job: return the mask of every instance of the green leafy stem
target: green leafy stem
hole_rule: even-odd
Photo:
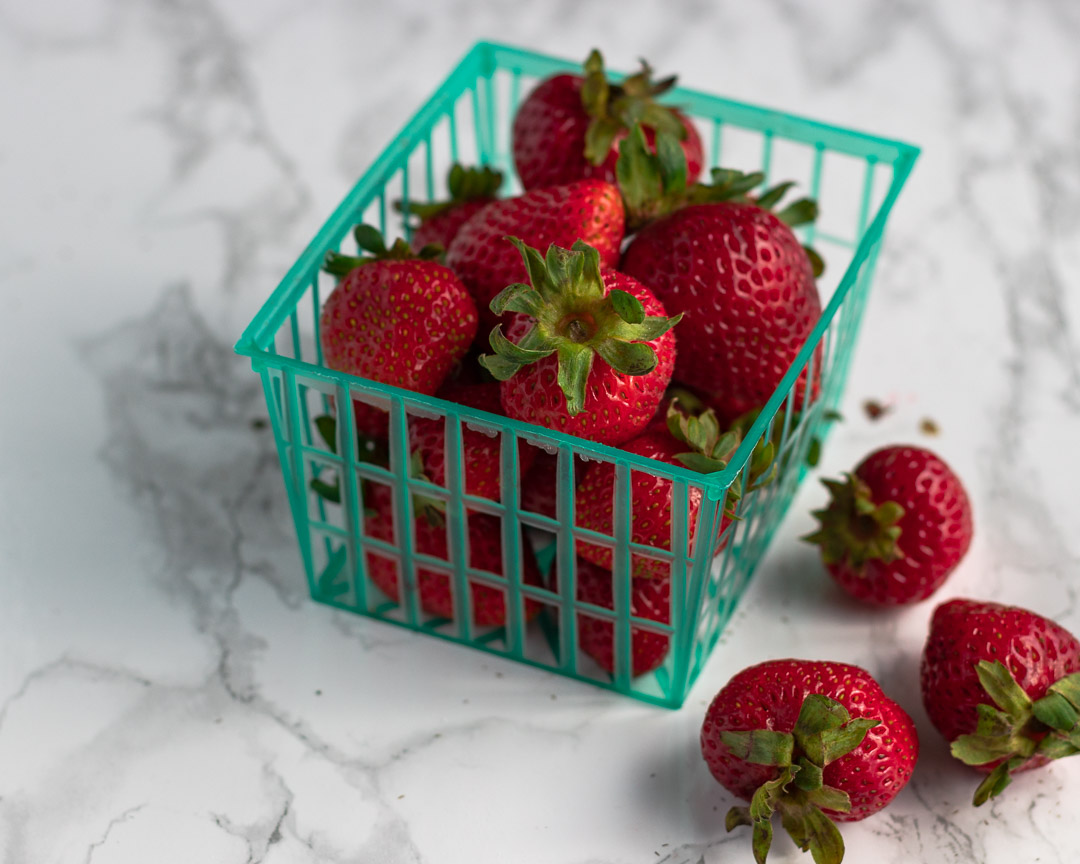
[[[1002,662],[983,660],[975,666],[980,683],[994,704],[982,703],[976,706],[978,716],[976,732],[958,737],[950,746],[953,756],[968,765],[979,766],[997,763],[976,789],[973,802],[977,807],[998,795],[1011,783],[1011,774],[1038,757],[1054,760],[1080,753],[1080,672],[1065,676],[1050,686],[1043,698],[1032,700]]]
[[[881,723],[873,718],[852,718],[846,708],[837,701],[819,694],[811,694],[804,699],[797,722],[790,733],[766,729],[723,732],[721,737],[731,754],[750,763],[777,767],[778,775],[755,790],[749,806],[731,808],[726,817],[727,831],[744,824],[753,827],[752,846],[756,864],[764,864],[773,838],[772,815],[779,812],[783,827],[800,849],[811,852],[816,864],[840,864],[844,855],[844,844],[838,828],[824,811],[850,812],[851,804],[848,793],[823,783],[823,768],[852,751],[862,743],[868,731]]]

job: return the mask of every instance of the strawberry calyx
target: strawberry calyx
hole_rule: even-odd
[[[755,206],[770,211],[791,229],[816,221],[819,210],[816,200],[806,197],[797,199],[776,210],[795,183],[791,181],[782,182],[756,193],[750,194],[765,181],[765,174],[718,167],[711,169],[711,183],[696,183],[688,187],[686,156],[675,137],[661,131],[656,134],[655,153],[650,151],[640,126],[635,125],[621,143],[616,168],[616,178],[625,203],[627,223],[630,229],[636,230],[660,217],[690,205],[728,202]],[[824,271],[824,260],[812,247],[804,245],[814,276],[819,277]]]
[[[595,48],[583,64],[584,74],[581,90],[582,106],[591,119],[586,131],[584,155],[591,164],[598,166],[605,163],[617,134],[638,124],[681,140],[687,138],[687,131],[673,109],[657,102],[655,98],[672,89],[678,80],[675,75],[653,82],[651,68],[645,60],[641,60],[641,71],[614,84],[607,79],[602,56]]]
[[[892,501],[875,504],[869,486],[855,474],[848,473],[845,480],[822,479],[823,483],[832,495],[828,506],[812,513],[820,522],[819,530],[802,538],[806,542],[820,546],[824,564],[845,564],[854,572],[862,576],[868,561],[876,560],[888,563],[903,558],[903,553],[897,543],[901,533],[899,522],[905,511],[899,503]]]
[[[361,256],[351,256],[332,251],[327,253],[323,266],[324,271],[341,279],[357,267],[379,261],[394,260],[435,260],[443,256],[444,250],[440,244],[429,244],[415,253],[404,238],[399,238],[388,248],[383,237],[377,228],[361,223],[354,228],[353,235],[358,248],[369,254]]]
[[[533,324],[516,344],[507,339],[500,324],[491,331],[489,341],[494,354],[481,355],[480,362],[498,381],[506,381],[524,367],[554,354],[558,359],[558,383],[566,399],[568,413],[573,416],[583,411],[588,377],[596,354],[618,373],[637,376],[651,373],[659,361],[654,350],[649,344],[671,329],[683,317],[646,316],[640,300],[625,291],[605,289],[597,250],[580,240],[569,250],[550,244],[545,257],[513,236],[508,238],[522,254],[531,284],[518,283],[508,286],[489,303],[493,313],[517,312],[532,317]]]
[[[752,845],[756,863],[764,864],[773,839],[772,815],[778,811],[783,827],[800,849],[811,852],[816,864],[840,864],[844,855],[844,844],[838,828],[824,811],[850,812],[850,798],[845,791],[823,784],[823,771],[827,765],[849,753],[861,744],[869,730],[880,724],[879,720],[868,718],[852,718],[846,708],[837,701],[819,694],[810,694],[803,702],[796,724],[790,733],[766,729],[721,732],[722,741],[733,755],[750,763],[777,767],[777,776],[757,788],[748,807],[733,807],[726,815],[726,828],[729,832],[741,824],[753,827]]]
[[[384,443],[356,431],[356,460],[385,467],[389,464],[388,452]],[[332,482],[325,480],[320,471],[310,482],[310,488],[321,498],[333,504],[341,504],[341,492],[340,481],[336,474],[332,476]],[[321,415],[312,421],[330,453],[338,454],[337,424],[334,415]],[[360,484],[361,499],[365,497],[365,480],[361,477]],[[373,511],[365,510],[366,515],[373,515]]]
[[[467,167],[456,162],[449,171],[447,180],[448,200],[432,202],[395,201],[393,206],[397,212],[408,213],[417,217],[423,222],[467,201],[494,198],[503,183],[503,173],[488,166]]]
[[[1033,758],[1053,760],[1080,753],[1080,672],[1065,676],[1050,686],[1043,698],[1032,700],[1002,662],[982,660],[975,667],[981,685],[994,704],[979,703],[976,707],[978,716],[976,732],[960,736],[951,743],[951,755],[968,765],[976,766],[997,764],[977,788],[973,798],[974,805],[979,806],[1002,792],[1011,783],[1011,773],[1023,767]]]
[[[619,145],[619,155],[616,165],[616,180],[624,201],[628,230],[635,230],[662,216],[689,204],[687,184],[688,169],[685,154],[674,136],[658,132],[655,138],[655,152],[650,151],[642,127],[635,124]]]
[[[702,403],[691,394],[680,394],[671,399],[666,416],[667,429],[674,438],[688,446],[689,451],[675,456],[684,466],[701,473],[712,473],[725,470],[743,440],[742,431],[734,428],[723,431],[713,409],[703,409]],[[742,473],[736,476],[727,490],[723,512],[730,518],[737,519],[735,508],[743,496],[772,482],[777,472],[777,466],[774,461],[775,449],[773,442],[762,439],[755,448],[751,456],[745,490]],[[682,400],[689,398],[686,410]]]
[[[671,400],[666,416],[667,427],[672,436],[689,447],[689,452],[677,455],[677,459],[685,466],[702,473],[711,473],[724,470],[741,442],[741,436],[733,430],[722,431],[714,410],[708,409],[695,411],[692,405],[687,412],[680,397],[676,396]]]
[[[761,408],[754,408],[735,418],[729,427],[745,435],[760,415]],[[786,419],[786,409],[780,408],[776,411],[772,424],[772,440],[778,450],[784,443],[783,439]],[[810,439],[804,463],[809,467],[816,467],[820,460],[822,445],[821,439],[815,436]],[[788,429],[789,440],[793,438],[802,420],[802,411],[793,411]],[[841,413],[834,411],[825,411],[822,416],[824,422],[835,422],[843,419]],[[781,465],[786,464],[791,448],[785,446],[785,452],[781,452],[780,461]]]

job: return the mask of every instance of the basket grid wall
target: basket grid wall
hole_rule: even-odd
[[[681,706],[767,547],[805,473],[808,451],[822,442],[841,396],[888,214],[916,158],[917,148],[678,88],[668,97],[694,118],[713,164],[765,172],[770,179],[791,179],[821,203],[822,217],[800,233],[826,257],[827,275],[818,283],[825,312],[725,472],[708,475],[324,368],[319,340],[319,309],[335,282],[319,269],[326,251],[354,252],[348,232],[359,221],[377,225],[388,238],[409,233],[406,217],[394,211],[393,201],[443,197],[447,170],[454,162],[495,164],[509,178],[501,194],[516,193],[509,139],[514,108],[536,80],[575,63],[483,42],[472,50],[358,182],[264,305],[236,345],[261,378],[311,594],[316,600],[542,667],[669,708]],[[664,479],[672,485],[671,536],[656,546],[631,542],[631,481],[637,471]],[[575,462],[606,461],[615,469],[612,534],[606,536],[575,523]],[[479,430],[498,437],[502,494],[500,502],[464,494],[463,431]],[[671,601],[666,622],[631,616],[631,565],[642,557],[664,562],[671,572]],[[519,447],[554,453],[557,494],[556,519],[521,508]],[[409,477],[411,418],[442,419],[447,457],[445,487]],[[332,410],[353,400],[369,402],[390,411],[389,468],[359,460],[352,412]],[[780,470],[775,481],[740,501],[739,518],[719,531],[724,493],[738,474],[747,486],[750,453],[761,439],[774,440]],[[613,549],[611,609],[578,599],[575,545],[584,541]],[[446,505],[446,559],[417,549],[414,497],[417,493]],[[473,567],[469,554],[470,519],[481,514],[499,523],[503,575]],[[582,652],[578,633],[584,616],[612,622],[615,672],[608,674]],[[453,618],[434,618],[421,608],[416,587],[417,569],[448,575],[455,603]],[[385,485],[393,500],[393,543],[370,534],[362,504],[361,483]],[[671,642],[664,662],[654,673],[631,676],[631,630],[652,633]],[[472,615],[470,584],[489,585],[505,594],[507,614],[504,627],[476,627]],[[392,564],[403,587],[400,604],[389,599],[367,576],[374,556]],[[530,545],[548,576],[541,586],[523,583],[521,563]],[[339,480],[342,502],[332,505],[311,490],[312,479]],[[316,430],[315,417],[332,413],[338,417],[336,441],[329,447]],[[820,374],[820,391],[795,387],[798,378],[813,381]],[[526,600],[543,608],[537,619],[528,622]]]

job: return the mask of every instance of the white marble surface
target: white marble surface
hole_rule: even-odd
[[[823,494],[808,483],[688,704],[677,714],[318,606],[307,600],[271,439],[250,425],[263,411],[256,379],[230,348],[239,331],[339,197],[471,42],[486,35],[578,57],[598,42],[619,67],[643,55],[697,87],[915,141],[926,151],[896,213],[865,322],[843,424],[831,441],[822,467],[839,472],[877,444],[918,439],[938,449],[968,482],[978,526],[972,551],[937,599],[964,594],[1027,604],[1080,631],[1080,508],[1076,494],[1080,432],[1080,89],[1080,14],[1070,2],[832,3],[479,3],[137,0],[0,1],[0,291],[0,859],[7,864],[337,862],[670,862],[750,861],[748,836],[722,830],[729,797],[709,776],[695,744],[706,701],[741,666],[777,655],[819,656],[865,664],[917,719],[924,748],[913,782],[884,814],[846,828],[849,862],[1070,862],[1080,857],[1075,821],[1080,765],[1066,762],[1018,780],[999,802],[976,811],[967,802],[976,777],[950,760],[917,699],[917,660],[932,605],[874,614],[844,601],[797,538]],[[895,401],[896,411],[873,424],[858,409],[867,396]],[[779,840],[771,861],[810,860]],[[942,425],[933,441],[917,432],[923,415]]]

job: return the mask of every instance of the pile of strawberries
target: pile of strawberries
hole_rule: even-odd
[[[780,208],[791,183],[761,190],[763,175],[716,169],[709,184],[698,182],[703,164],[701,140],[688,117],[656,100],[675,80],[654,81],[648,66],[617,84],[608,81],[599,53],[592,52],[581,75],[558,75],[543,82],[524,100],[515,116],[512,151],[524,194],[498,199],[501,176],[489,168],[453,167],[448,178],[449,201],[398,204],[412,222],[412,243],[387,241],[369,225],[354,231],[360,257],[331,254],[325,268],[341,279],[322,309],[320,332],[325,363],[335,369],[429,394],[706,473],[724,469],[741,441],[747,415],[769,399],[821,313],[815,278],[822,261],[800,245],[791,229],[816,217],[816,206],[805,198]],[[671,483],[636,471],[632,491],[633,543],[670,550],[672,494]],[[612,464],[578,464],[575,520],[584,528],[612,535]],[[671,583],[668,563],[634,555],[632,610],[638,617],[669,623]],[[463,444],[465,493],[500,500],[498,441],[466,429]],[[521,448],[521,508],[555,518],[553,458],[531,447]],[[577,592],[581,601],[612,609],[611,546],[581,542]],[[446,483],[441,423],[412,421],[413,472],[439,485]],[[501,535],[494,517],[469,512],[470,566],[501,576]],[[614,670],[611,622],[582,615],[580,645],[603,669]],[[434,507],[414,508],[417,551],[445,559],[447,546],[436,501]],[[429,614],[453,617],[453,597],[448,576],[419,571],[420,605]],[[393,538],[392,496],[374,487],[365,498],[367,533],[380,539]],[[670,641],[663,635],[635,630],[633,673],[639,675],[661,665]],[[476,624],[499,625],[506,617],[500,589],[476,582],[470,590]],[[354,406],[355,426],[371,450],[388,436],[387,412],[358,400]],[[773,450],[766,444],[756,454],[748,489],[732,488],[719,529],[727,526],[742,495],[768,480]],[[399,598],[394,561],[371,559],[370,576],[394,601]],[[702,492],[691,491],[686,523],[695,525]],[[527,547],[524,581],[536,579]]]
[[[822,312],[815,280],[824,264],[791,230],[816,218],[816,204],[805,198],[780,206],[792,183],[762,189],[763,175],[718,168],[702,183],[702,143],[689,117],[657,100],[675,80],[654,81],[650,68],[612,84],[594,50],[580,74],[561,74],[541,82],[521,104],[513,122],[513,156],[523,194],[499,199],[500,174],[488,168],[452,168],[447,202],[399,205],[411,220],[411,241],[387,242],[370,226],[356,227],[358,257],[330,254],[325,268],[340,278],[320,315],[323,356],[330,367],[708,473],[725,469],[753,418],[778,386]],[[751,824],[755,858],[764,862],[772,836],[771,814],[818,863],[841,861],[844,846],[834,822],[864,818],[885,806],[910,778],[919,743],[911,719],[863,669],[840,663],[779,659],[741,671],[718,695],[708,710],[701,737],[704,756],[716,779],[751,805],[731,810],[727,825]],[[929,715],[963,761],[990,770],[976,803],[1002,791],[1013,773],[1080,750],[1080,643],[1056,625],[1023,610],[957,599],[936,610],[923,661],[923,695]],[[890,447],[871,454],[842,481],[825,481],[832,497],[813,536],[829,574],[852,596],[880,605],[918,602],[936,591],[966,553],[972,534],[971,508],[963,486],[946,464],[924,448]],[[577,463],[574,502],[555,502],[553,458],[523,443],[519,453],[520,509],[552,518],[572,512],[577,526],[611,536],[615,470],[609,462]],[[470,583],[469,607],[476,627],[505,625],[501,524],[496,517],[469,508],[466,534],[470,567],[494,577]],[[636,471],[631,486],[631,542],[665,552],[671,544],[672,483]],[[672,580],[668,562],[634,553],[631,560],[631,614],[641,619],[669,623]],[[501,501],[500,441],[463,426],[460,444],[466,495]],[[578,601],[613,610],[612,546],[578,540],[576,573]],[[442,421],[412,418],[409,427],[411,472],[441,487],[447,484],[447,443]],[[418,554],[449,560],[443,503],[415,496],[408,508]],[[387,413],[359,400],[353,404],[359,458],[386,461]],[[395,501],[386,487],[364,483],[365,534],[392,544],[395,539]],[[453,618],[458,611],[447,572],[420,567],[416,574],[420,607],[429,615]],[[760,442],[751,461],[748,487],[729,490],[717,531],[738,518],[740,497],[771,481],[777,459],[771,442]],[[579,613],[578,644],[605,671],[615,669],[612,621]],[[631,634],[632,675],[661,666],[669,652],[669,636],[635,627]],[[369,550],[368,576],[391,600],[400,601],[399,562]],[[542,578],[528,543],[522,543],[524,583],[557,588],[558,573]],[[796,384],[797,405],[817,399],[821,381],[804,375]],[[701,492],[690,491],[687,547],[693,549]],[[320,478],[312,485],[321,496],[339,502],[342,490]],[[318,427],[332,449],[339,439],[328,416]],[[539,614],[539,603],[526,600],[525,618]]]

